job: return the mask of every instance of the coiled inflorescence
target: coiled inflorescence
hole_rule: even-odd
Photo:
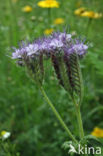
[[[72,97],[74,93],[74,91],[77,95],[81,96],[82,89],[81,88],[81,84],[82,80],[81,79],[81,75],[80,70],[79,63],[78,59],[85,55],[86,51],[87,53],[88,46],[82,41],[78,39],[73,38],[71,34],[70,34],[58,32],[54,33],[48,37],[44,37],[40,39],[36,40],[33,43],[25,44],[23,42],[19,49],[14,48],[16,49],[15,50],[12,54],[12,58],[17,60],[18,64],[26,66],[30,73],[33,77],[35,79],[39,82],[42,83],[44,72],[43,61],[45,57],[49,59],[50,58],[52,62],[54,68],[58,79],[60,84],[67,90],[71,93]]]

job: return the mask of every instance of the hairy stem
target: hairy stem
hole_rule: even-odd
[[[80,109],[80,105],[76,103],[74,99],[73,98],[73,102],[75,107],[77,119],[79,128],[79,132],[80,138],[81,139],[84,137],[84,133],[82,120],[81,115]]]
[[[84,136],[84,133],[82,120],[81,115],[80,108],[78,106],[77,109],[78,121],[80,129],[80,134],[81,140]]]
[[[72,134],[68,128],[59,114],[56,109],[53,105],[52,103],[46,94],[43,88],[44,87],[40,87],[41,92],[43,95],[47,103],[48,103],[56,117],[58,119],[62,126],[68,134],[69,136],[74,142],[78,144],[78,142]]]

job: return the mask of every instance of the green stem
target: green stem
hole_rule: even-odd
[[[10,29],[11,33],[10,31],[11,35],[10,33],[11,39],[12,46],[13,45],[17,45],[18,33],[17,19],[16,11],[16,7],[14,7],[12,0],[9,0],[9,11],[11,15],[12,13],[12,16],[10,16],[10,27],[11,31]]]
[[[65,129],[69,136],[74,142],[78,144],[78,142],[72,134],[66,125],[57,111],[50,100],[49,99],[44,90],[43,87],[40,87],[40,89],[45,99],[51,108],[57,118],[61,124],[64,129]]]
[[[81,115],[80,108],[78,106],[77,111],[78,117],[78,121],[80,129],[80,134],[81,140],[84,136],[84,133],[82,120]]]
[[[91,18],[89,18],[88,21],[86,29],[87,29],[86,32],[86,36],[88,36],[90,27],[93,19]]]
[[[48,8],[48,25],[50,28],[51,24],[51,8]]]
[[[84,136],[83,124],[82,121],[80,109],[80,105],[76,104],[75,100],[73,98],[73,102],[75,106],[77,118],[78,123],[79,127],[79,132],[80,138],[81,140]],[[88,154],[85,154],[85,156],[88,156]]]
[[[76,102],[73,98],[73,102],[76,110],[77,119],[79,127],[79,132],[80,138],[81,140],[84,136],[83,124],[82,121],[80,109],[80,105],[76,103]]]

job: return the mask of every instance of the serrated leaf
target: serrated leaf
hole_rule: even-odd
[[[83,139],[87,140],[90,144],[92,140],[94,144],[98,144],[103,145],[103,144],[99,139],[94,136],[90,135],[88,135],[83,138]]]

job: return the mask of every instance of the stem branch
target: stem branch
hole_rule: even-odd
[[[64,129],[65,129],[69,136],[74,142],[78,144],[78,142],[72,134],[68,128],[59,114],[55,108],[52,103],[49,99],[44,90],[41,86],[40,89],[45,99],[51,108],[57,118],[61,124]]]
[[[73,102],[76,110],[77,119],[79,127],[80,140],[81,139],[85,136],[84,135],[83,125],[82,121],[80,109],[80,105],[76,103],[76,102],[73,98]]]

